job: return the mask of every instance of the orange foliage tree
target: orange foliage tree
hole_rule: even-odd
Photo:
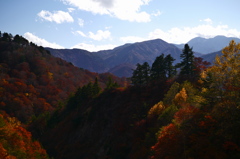
[[[0,114],[0,158],[3,159],[18,159],[22,158],[41,159],[48,159],[48,155],[47,155],[45,150],[43,149],[38,141],[33,141],[32,138],[31,133],[21,126],[21,123],[15,118],[7,117],[7,118]]]

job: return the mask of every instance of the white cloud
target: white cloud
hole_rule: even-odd
[[[229,25],[223,25],[213,26],[209,24],[205,25],[201,25],[194,27],[175,28],[171,28],[171,29],[165,32],[164,31],[160,29],[156,29],[153,31],[149,33],[149,39],[154,39],[159,38],[166,41],[166,42],[178,44],[182,43],[186,43],[193,38],[197,37],[210,38],[214,37],[218,35],[222,35],[228,37],[236,37],[240,38],[240,31],[239,31],[235,29],[231,29],[227,26]]]
[[[105,45],[96,45],[83,43],[79,43],[79,44],[73,46],[72,48],[84,49],[85,50],[91,51],[94,52],[92,51],[107,50],[112,49],[116,47],[116,45],[109,44]]]
[[[55,22],[59,24],[65,22],[74,22],[74,20],[71,15],[67,12],[60,11],[56,11],[52,13],[48,11],[42,10],[42,11],[38,13],[38,16],[43,19],[51,22]]]
[[[76,33],[77,33],[83,37],[87,37],[87,35],[86,35],[81,31],[76,31]]]
[[[134,36],[125,36],[127,37],[122,37],[121,36],[120,41],[124,43],[128,43],[141,42],[147,40],[145,39],[140,37]]]
[[[78,22],[79,26],[83,27],[84,25],[84,20],[80,18],[78,18]]]
[[[83,37],[89,38],[94,40],[99,41],[106,39],[110,39],[111,41],[111,32],[107,30],[106,31],[100,30],[97,31],[97,33],[89,32],[87,33],[89,34],[85,34],[84,32],[77,30],[79,31],[73,31],[72,33],[75,35],[81,35]]]
[[[111,37],[111,32],[107,30],[106,31],[98,30],[96,34],[95,34],[91,32],[89,32],[89,36],[88,37],[95,40],[99,41],[103,39],[110,39]]]
[[[65,3],[63,4],[68,4],[77,7],[81,10],[87,11],[91,12],[95,14],[102,14],[100,15],[106,14],[111,16],[116,17],[122,20],[127,20],[133,22],[133,21],[140,22],[147,22],[151,21],[151,15],[148,13],[144,11],[140,11],[141,6],[148,5],[148,4],[151,0],[102,0],[87,0],[89,1],[83,0],[61,0]]]
[[[115,0],[94,0],[92,1],[97,2],[102,6],[107,8],[111,8],[113,5],[113,1]]]
[[[69,11],[70,13],[74,11],[76,9],[72,8],[66,8],[68,9],[68,13]]]
[[[47,47],[55,48],[60,49],[62,49],[65,48],[55,43],[51,43],[47,41],[44,39],[42,39],[33,34],[29,32],[27,32],[24,34],[24,38],[25,38],[29,41],[34,43],[40,46]]]
[[[151,15],[156,16],[160,16],[162,14],[158,9],[158,11],[151,14]]]
[[[199,21],[204,22],[206,22],[208,24],[212,24],[212,20],[209,18],[207,18]]]
[[[111,27],[113,26],[108,26],[104,28],[107,30],[113,28]]]

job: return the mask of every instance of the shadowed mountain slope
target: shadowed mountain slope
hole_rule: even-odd
[[[74,64],[75,66],[90,70],[91,71],[100,73],[105,72],[111,72],[118,76],[122,76],[129,77],[132,75],[132,68],[138,63],[142,63],[147,62],[151,65],[157,56],[161,55],[162,53],[166,55],[170,54],[176,59],[175,63],[179,62],[180,58],[181,50],[172,44],[170,44],[160,39],[153,40],[141,42],[130,44],[126,44],[115,48],[111,50],[106,50],[95,52],[89,52],[85,50],[77,49],[53,49],[47,48],[53,56],[59,57]]]

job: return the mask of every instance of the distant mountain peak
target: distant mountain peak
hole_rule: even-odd
[[[193,51],[196,52],[204,54],[215,52],[220,50],[226,46],[228,45],[231,40],[235,40],[238,44],[240,41],[240,39],[238,38],[232,37],[228,37],[221,35],[216,36],[211,38],[208,38],[196,37],[192,39],[188,42],[187,42],[190,47],[193,47]],[[181,49],[185,46],[182,44],[178,45],[175,45]]]
[[[156,43],[162,42],[167,43],[167,42],[159,38],[156,39],[148,40],[141,42],[138,43],[147,43],[158,42]]]

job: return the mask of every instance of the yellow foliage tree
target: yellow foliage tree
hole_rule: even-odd
[[[181,88],[183,89],[178,93],[176,95],[173,101],[176,106],[184,106],[186,104],[187,98],[187,96],[188,98],[187,93],[185,88]]]
[[[162,101],[160,101],[160,102],[156,104],[149,110],[148,115],[149,118],[156,117],[160,115],[165,108],[165,106],[164,106]]]
[[[232,40],[229,44],[229,46],[225,47],[222,51],[222,56],[216,56],[215,61],[213,66],[209,68],[204,72],[202,73],[202,77],[205,81],[210,82],[209,87],[215,91],[216,97],[217,98],[223,98],[223,96],[229,100],[239,101],[240,89],[240,43],[236,44],[234,40]]]
[[[52,80],[53,78],[53,73],[52,73],[48,71],[47,74],[48,74],[48,78]]]
[[[163,100],[164,104],[168,106],[170,106],[172,103],[174,98],[179,91],[180,89],[180,84],[176,82],[174,82],[167,93],[166,95],[165,93],[165,96]]]

